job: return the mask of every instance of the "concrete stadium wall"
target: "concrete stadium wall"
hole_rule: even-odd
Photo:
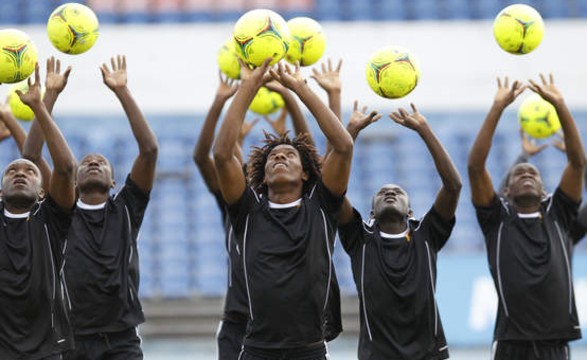
[[[587,96],[583,95],[587,87],[587,53],[581,39],[587,38],[587,21],[547,21],[543,43],[533,53],[522,56],[511,55],[499,49],[493,37],[491,21],[468,22],[344,23],[323,23],[328,45],[324,58],[344,59],[342,74],[343,86],[343,107],[350,108],[354,99],[385,112],[413,101],[428,111],[447,111],[484,110],[490,105],[496,88],[494,77],[508,75],[517,79],[538,79],[539,72],[552,72],[572,108],[587,109]],[[115,54],[126,54],[128,58],[130,85],[143,109],[149,114],[188,114],[206,111],[212,100],[217,81],[216,53],[219,46],[231,35],[233,23],[214,24],[102,26],[99,41],[88,53],[75,56],[60,54],[50,45],[43,26],[20,27],[30,34],[38,46],[42,63],[47,56],[56,55],[74,68],[67,90],[59,101],[56,112],[65,114],[92,115],[117,113],[121,110],[115,99],[102,84],[98,66]],[[411,49],[419,60],[422,71],[421,83],[406,99],[395,101],[380,98],[369,89],[364,78],[366,61],[374,50],[389,44],[400,45]],[[8,86],[0,86],[0,96],[5,95]],[[306,74],[311,74],[310,69],[305,69]]]

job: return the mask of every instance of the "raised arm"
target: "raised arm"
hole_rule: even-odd
[[[525,90],[525,86],[515,80],[510,88],[507,76],[503,83],[499,78],[497,79],[498,89],[491,108],[473,144],[468,157],[468,171],[471,190],[472,201],[475,206],[485,206],[489,205],[495,196],[495,192],[490,175],[486,168],[486,161],[492,142],[496,127],[505,108],[515,100],[517,96]]]
[[[29,132],[23,147],[22,152],[23,157],[34,162],[40,169],[43,179],[43,188],[46,189],[50,188],[51,170],[49,165],[42,155],[42,150],[45,140],[43,132],[38,121],[33,121]],[[66,70],[62,73],[60,60],[51,57],[47,59],[46,66],[45,94],[43,97],[43,101],[49,113],[51,113],[59,95],[66,87],[71,70],[71,66],[68,66]]]
[[[365,106],[359,111],[359,106],[357,101],[355,101],[353,111],[347,124],[346,130],[351,136],[354,142],[359,134],[366,127],[380,119],[382,115],[375,111],[367,113],[367,107]],[[353,220],[353,211],[352,204],[346,196],[339,216],[339,225],[344,225]]]
[[[54,168],[51,176],[50,187],[46,189],[57,204],[63,209],[68,211],[72,209],[75,202],[74,179],[74,172],[76,165],[76,161],[68,145],[61,132],[53,120],[41,98],[39,69],[37,64],[35,71],[35,82],[33,85],[29,77],[29,90],[25,95],[21,91],[17,90],[17,94],[23,103],[27,105],[32,109],[41,128],[45,139],[53,162]]]
[[[584,173],[586,161],[582,141],[574,120],[560,92],[556,87],[554,83],[553,75],[551,73],[547,82],[545,75],[540,74],[541,84],[530,79],[530,89],[537,93],[555,107],[560,121],[564,136],[564,141],[566,150],[567,164],[562,175],[559,186],[562,191],[569,197],[577,202],[581,200]]]
[[[329,58],[326,63],[321,63],[321,72],[314,68],[312,69],[313,75],[310,75],[327,94],[329,107],[342,123],[341,94],[342,87],[340,79],[340,72],[342,65],[342,59],[340,59],[335,69],[333,68],[331,59]],[[326,145],[325,157],[329,155],[332,147],[329,141]]]
[[[130,124],[132,132],[137,142],[139,150],[139,154],[135,160],[129,177],[134,181],[139,188],[145,191],[149,191],[152,189],[155,177],[156,164],[158,152],[158,143],[155,135],[133,97],[127,86],[127,81],[126,60],[125,56],[120,55],[111,58],[111,69],[104,63],[100,68],[104,83],[117,97],[122,105]]]
[[[211,149],[214,138],[216,125],[226,101],[236,93],[238,85],[235,81],[224,76],[219,71],[219,82],[214,99],[202,126],[199,137],[193,152],[193,159],[197,167],[200,172],[209,191],[214,194],[219,193],[220,189],[218,183],[214,161],[211,155]]]
[[[336,116],[320,99],[309,87],[306,80],[301,73],[298,63],[293,71],[289,66],[279,63],[277,70],[273,69],[270,70],[271,75],[283,85],[296,93],[300,99],[315,117],[319,126],[326,138],[332,145],[332,152],[323,160],[322,169],[322,183],[335,195],[342,196],[346,190],[350,174],[351,165],[353,150],[353,141],[350,135],[345,129],[340,121]]]
[[[13,115],[10,108],[8,102],[0,106],[0,128],[2,128],[1,132],[3,137],[0,140],[12,136],[21,154],[23,150],[23,145],[25,141],[27,135],[25,131],[18,121]]]
[[[291,91],[286,88],[277,81],[273,81],[266,84],[267,88],[280,94],[284,100],[285,108],[290,115],[292,120],[292,124],[296,135],[304,133],[307,134],[308,138],[312,145],[315,145],[315,143],[309,127],[305,116],[296,100]],[[285,117],[284,122],[285,124]]]
[[[434,204],[434,208],[440,216],[446,220],[450,220],[454,217],[462,185],[461,177],[449,154],[440,142],[430,127],[424,116],[419,112],[414,104],[411,104],[413,112],[412,114],[401,108],[389,116],[397,123],[418,133],[426,145],[433,159],[434,163],[442,182],[442,186],[436,197]]]
[[[225,202],[229,205],[234,204],[242,195],[245,189],[246,183],[241,163],[235,155],[238,145],[240,130],[244,120],[247,110],[260,87],[265,83],[264,76],[266,75],[270,59],[267,59],[262,65],[251,71],[244,63],[241,63],[241,83],[239,87],[220,127],[213,149],[214,158],[219,185]]]

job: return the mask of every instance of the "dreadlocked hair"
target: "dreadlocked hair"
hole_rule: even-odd
[[[264,145],[260,147],[254,145],[251,151],[247,167],[247,173],[249,184],[257,193],[267,193],[267,186],[264,182],[265,174],[265,166],[270,152],[279,145],[289,145],[295,148],[299,152],[303,170],[308,174],[308,180],[304,182],[303,189],[304,194],[321,178],[321,159],[317,152],[315,146],[311,144],[308,134],[300,134],[292,139],[287,132],[279,136],[264,132],[265,137],[263,141]]]

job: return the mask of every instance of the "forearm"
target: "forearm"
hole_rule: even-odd
[[[38,123],[46,140],[48,149],[52,159],[55,172],[59,174],[65,174],[70,177],[75,167],[75,159],[66,141],[61,132],[51,117],[46,107],[43,103],[38,103],[38,104],[31,106],[35,114]]]
[[[42,157],[42,150],[45,140],[43,132],[38,121],[33,121],[28,135],[24,144],[22,153],[24,157],[38,164]],[[59,93],[53,90],[47,90],[43,98],[43,102],[50,115],[58,97]]]
[[[127,87],[123,87],[114,91],[122,106],[126,114],[130,124],[132,132],[137,142],[139,149],[139,153],[142,154],[157,153],[158,145],[156,137],[154,133],[148,124],[142,112]]]
[[[319,98],[306,84],[296,92],[304,104],[305,104],[316,119],[321,130],[332,147],[332,151],[345,152],[352,151],[353,141],[352,137],[343,126],[341,122],[336,116]]]
[[[296,135],[306,133],[310,140],[314,145],[314,141],[312,135],[305,117],[298,103],[292,94],[288,90],[283,96],[286,108],[292,119],[292,122]]]
[[[209,110],[199,135],[193,154],[194,161],[199,164],[206,160],[210,155],[211,150],[214,138],[214,133],[216,125],[224,105],[225,101],[223,98],[216,97],[212,105]]]
[[[559,117],[564,136],[564,140],[566,149],[567,159],[570,165],[576,168],[585,168],[585,153],[580,135],[572,116],[568,108],[562,100],[556,107],[557,113]]]
[[[468,169],[474,169],[481,170],[485,168],[486,160],[491,147],[494,134],[499,120],[505,107],[494,103],[489,112],[470,150],[468,161]]]
[[[341,91],[339,90],[331,90],[333,91],[328,91],[328,95],[329,107],[339,120],[342,122],[341,100]]]
[[[26,140],[27,135],[23,127],[19,124],[17,119],[15,118],[11,112],[6,112],[6,116],[3,119],[7,129],[10,131],[11,135],[14,139],[21,154],[23,154],[23,146]]]
[[[432,157],[439,175],[443,184],[444,189],[451,192],[459,192],[462,187],[462,181],[459,173],[448,153],[444,147],[430,128],[428,124],[424,124],[419,130],[418,133],[426,145]]]
[[[256,93],[262,85],[248,82],[243,82],[235,95],[231,105],[227,111],[224,120],[221,125],[213,147],[214,156],[216,163],[224,161],[227,162],[231,160],[234,155],[237,144],[240,134],[240,130],[244,120],[246,112]]]

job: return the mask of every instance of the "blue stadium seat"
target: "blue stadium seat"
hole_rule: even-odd
[[[471,2],[466,0],[445,0],[441,4],[441,12],[440,17],[443,19],[468,19],[472,18],[472,15],[470,7]]]
[[[316,0],[315,5],[315,15],[318,20],[341,20],[343,16],[342,11],[340,5],[337,0]]]
[[[471,2],[472,8],[473,17],[481,19],[493,19],[501,10],[504,6],[497,0],[475,0],[477,1]]]
[[[378,0],[380,1],[375,1],[374,10],[372,14],[374,20],[403,20],[407,19],[407,11],[405,1],[401,0]]]
[[[410,19],[423,20],[435,20],[440,18],[439,14],[438,3],[436,0],[411,0],[409,3],[410,9],[409,13]]]
[[[10,0],[8,1],[0,1],[0,23],[7,24],[17,24],[22,22],[23,14],[20,10],[19,1]]]

